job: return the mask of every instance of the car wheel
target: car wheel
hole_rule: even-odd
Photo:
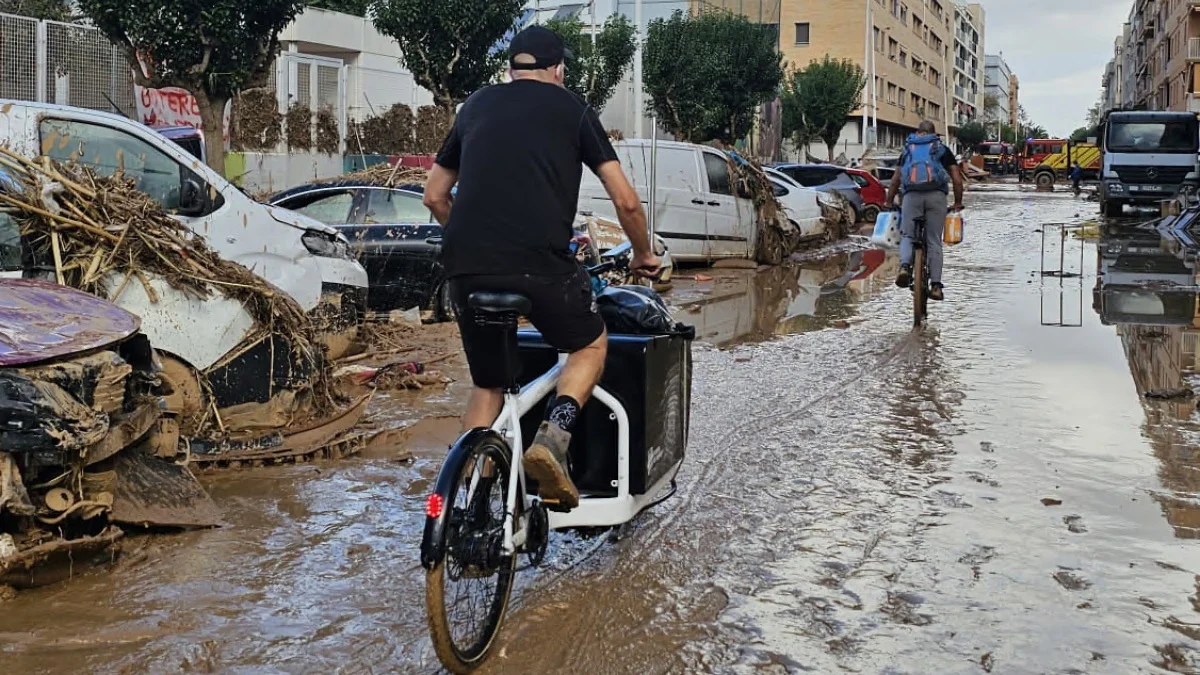
[[[862,214],[865,221],[869,223],[874,223],[877,219],[881,211],[880,207],[873,205],[868,205],[864,207]]]

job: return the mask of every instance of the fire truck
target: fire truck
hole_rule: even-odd
[[[1083,170],[1085,179],[1098,179],[1103,166],[1101,149],[1095,144],[1083,142],[1074,143],[1065,139],[1028,139],[1025,144],[1021,159],[1020,174],[1021,180],[1032,180],[1041,188],[1052,187],[1057,180],[1067,177],[1073,164],[1077,162]]]
[[[977,167],[987,171],[994,175],[1002,175],[1016,172],[1017,160],[1015,149],[1011,144],[998,141],[987,141],[975,147],[975,156],[981,157],[981,164]]]

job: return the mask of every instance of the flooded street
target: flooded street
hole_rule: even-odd
[[[625,527],[617,541],[556,533],[546,566],[522,573],[494,656],[481,672],[498,673],[1084,673],[1199,672],[1200,649],[1200,417],[1196,412],[1200,325],[1193,254],[1149,231],[1112,230],[1101,241],[1066,238],[1066,278],[1041,276],[1042,224],[1091,220],[1097,205],[1066,196],[995,189],[969,192],[965,242],[947,253],[947,302],[931,304],[929,326],[913,333],[909,294],[894,287],[895,258],[856,249],[763,272],[685,270],[667,299],[697,331],[691,438],[676,497]],[[12,673],[438,673],[424,618],[424,573],[417,560],[423,505],[466,393],[460,365],[450,367],[459,381],[415,410],[410,393],[383,395],[374,403],[376,425],[413,426],[357,457],[337,462],[217,473],[202,477],[229,524],[221,529],[130,540],[112,564],[81,570],[66,582],[18,594],[0,612],[0,662]],[[1048,267],[1058,269],[1058,233],[1050,227]]]

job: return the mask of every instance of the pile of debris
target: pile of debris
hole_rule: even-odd
[[[222,258],[184,225],[169,216],[159,204],[120,174],[105,178],[79,166],[56,164],[45,158],[34,162],[0,147],[0,165],[22,187],[22,192],[0,192],[0,202],[19,222],[22,235],[38,263],[53,272],[57,282],[108,299],[117,299],[130,284],[139,284],[152,303],[158,303],[157,281],[200,301],[219,295],[238,302],[254,320],[255,328],[237,351],[243,351],[269,341],[272,345],[271,357],[290,364],[289,386],[296,390],[310,416],[330,413],[337,405],[313,321],[292,298],[240,264]],[[210,403],[182,422],[189,436],[219,439],[227,434],[226,426],[210,396]],[[206,378],[200,376],[200,387],[211,390]],[[276,353],[276,344],[284,346],[282,353]]]
[[[428,178],[428,171],[419,167],[402,166],[398,163],[394,165],[386,163],[381,163],[334,177],[317,180],[314,184],[331,184],[345,182],[362,182],[384,187],[392,187],[402,185],[425,185]]]

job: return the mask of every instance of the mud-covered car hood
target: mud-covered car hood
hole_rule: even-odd
[[[316,230],[332,236],[338,235],[339,231],[335,228],[305,215],[276,206],[264,205],[272,217],[279,222],[303,230]]]
[[[0,279],[0,367],[26,365],[105,347],[125,339],[139,330],[140,321],[138,317],[111,303],[92,295],[52,283],[30,279]]]

